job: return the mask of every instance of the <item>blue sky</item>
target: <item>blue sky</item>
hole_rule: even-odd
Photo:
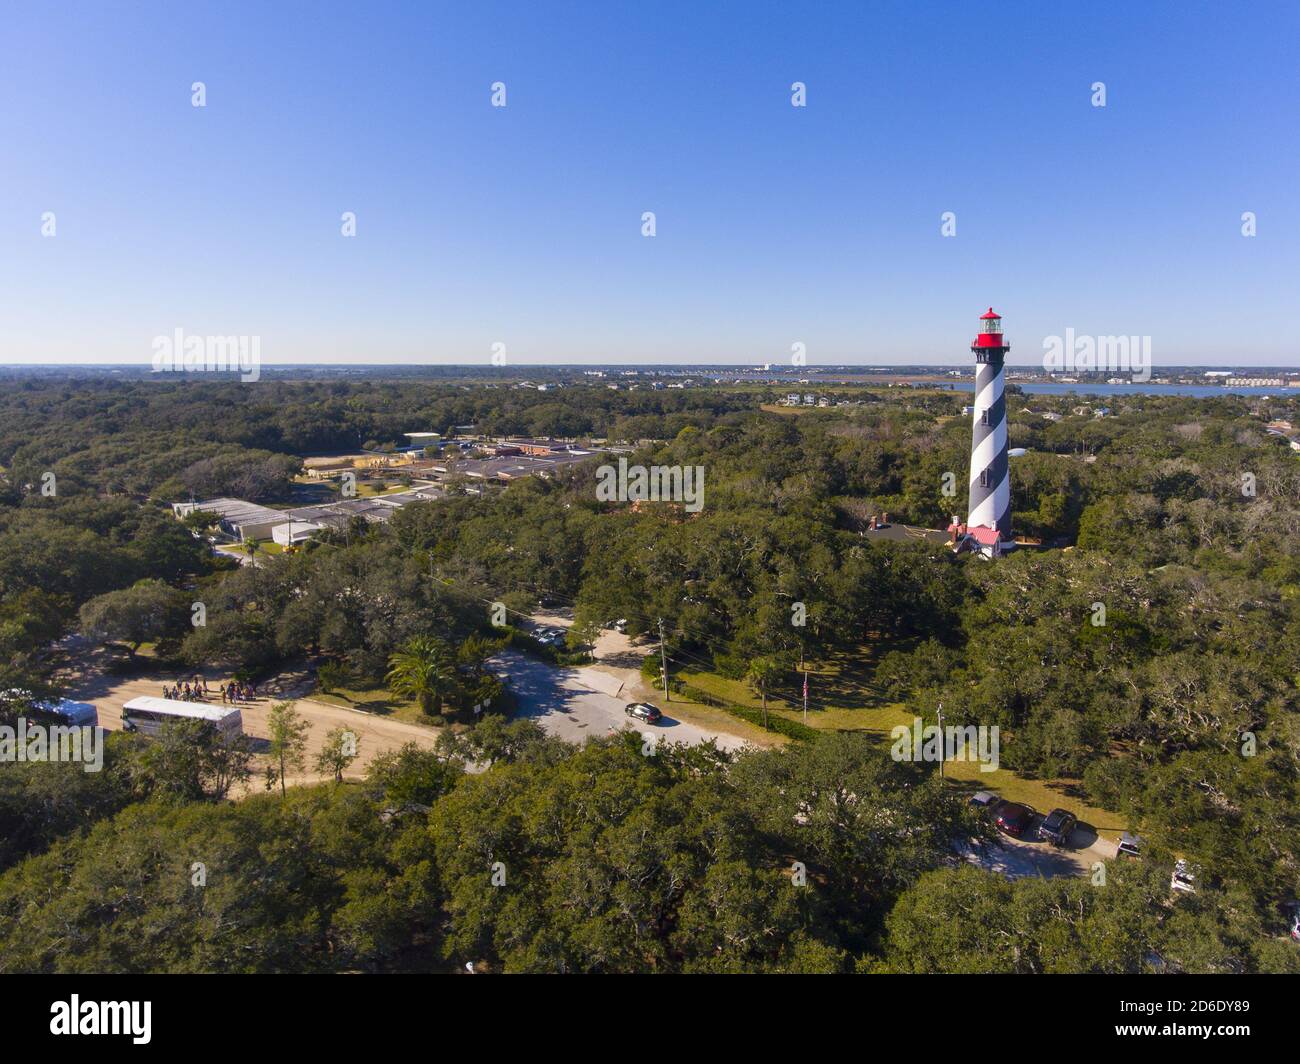
[[[1005,315],[1014,364],[1041,360],[1043,337],[1065,333],[1151,335],[1155,364],[1300,364],[1300,4],[1002,3],[607,3],[6,5],[0,47],[0,362],[148,362],[153,337],[174,332],[259,335],[266,362],[486,363],[498,341],[512,364],[595,362],[783,362],[803,342],[809,363],[966,362],[977,316],[991,303]],[[340,236],[342,212],[357,213],[357,237]],[[807,84],[807,107],[790,106],[792,82]],[[1241,236],[1242,212],[1257,213],[1258,236]],[[956,212],[957,236],[940,236],[942,212]],[[207,107],[191,107],[192,82],[206,83]],[[656,212],[657,236],[641,236],[642,212]],[[494,81],[506,83],[507,107],[490,106]],[[1107,107],[1091,106],[1093,82],[1106,83]],[[40,235],[45,211],[54,212],[57,236]]]

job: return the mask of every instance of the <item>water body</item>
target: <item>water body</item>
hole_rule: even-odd
[[[1014,384],[1028,395],[1059,395],[1078,394],[1119,396],[1126,395],[1138,395],[1200,397],[1239,395],[1279,396],[1300,394],[1300,388],[1288,387],[1232,387],[1217,385],[1183,385],[1084,383],[1022,383],[1008,380],[1008,385]],[[951,390],[974,391],[974,381],[951,383]],[[918,382],[917,387],[925,387]]]

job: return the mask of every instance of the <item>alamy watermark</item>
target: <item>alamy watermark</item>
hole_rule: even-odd
[[[158,335],[152,341],[152,364],[154,372],[238,372],[243,382],[256,382],[260,377],[260,336],[210,335],[206,336],[186,335],[182,328],[177,328],[172,335]]]
[[[1105,372],[1128,374],[1132,383],[1144,383],[1150,380],[1152,340],[1151,336],[1105,336],[1077,335],[1072,328],[1066,328],[1064,337],[1052,334],[1043,340],[1043,368],[1051,373],[1072,372]]]
[[[139,1045],[148,1044],[151,1040],[151,1001],[82,1001],[78,994],[72,994],[68,1001],[58,1000],[50,1005],[51,1018],[49,1026],[50,1034],[58,1036],[66,1035],[81,1036],[94,1035],[131,1036],[133,1043]]]
[[[992,772],[999,768],[1000,735],[998,726],[952,726],[924,725],[921,717],[915,717],[911,726],[897,725],[891,729],[891,757],[897,761],[925,762],[960,761],[978,761],[982,772]]]
[[[597,471],[596,497],[599,502],[658,502],[662,501],[682,503],[687,512],[700,512],[704,503],[704,466],[629,466],[626,458],[619,458],[617,466],[603,464]]]
[[[100,726],[53,725],[47,726],[19,717],[16,728],[8,725],[0,725],[0,762],[18,763],[27,762],[54,762],[81,763],[85,772],[99,772],[103,765],[104,731]]]

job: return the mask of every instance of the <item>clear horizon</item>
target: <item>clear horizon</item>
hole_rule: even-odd
[[[496,368],[482,362],[456,361],[361,362],[342,360],[329,362],[309,360],[274,362],[264,360],[259,363],[262,369],[356,368],[361,369],[409,368],[498,369],[507,376],[511,371],[528,369],[581,370],[608,369],[746,369],[751,371],[788,373],[845,369],[894,371],[907,369],[944,371],[966,368],[965,364],[946,362],[892,362],[886,361],[829,363],[799,367],[774,363],[767,369],[757,362],[612,362],[606,361],[517,363]],[[1161,374],[1181,370],[1247,370],[1296,372],[1300,367],[1280,363],[1172,362],[1157,368]],[[148,370],[138,362],[10,361],[0,363],[0,368],[75,368]],[[1046,374],[1039,363],[1018,363],[1008,359],[1005,364],[1008,370],[1036,369]],[[1072,375],[1089,371],[1057,371]],[[1090,372],[1109,373],[1114,371],[1102,368]],[[974,362],[969,365],[973,375]]]

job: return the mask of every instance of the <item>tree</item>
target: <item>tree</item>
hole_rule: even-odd
[[[178,592],[161,580],[149,579],[140,581],[128,588],[102,594],[85,603],[80,609],[80,620],[84,635],[100,642],[121,642],[126,644],[132,657],[144,642],[156,640],[181,629],[187,612]]]
[[[196,509],[184,515],[180,522],[185,528],[195,531],[204,532],[219,525],[220,515],[214,512]]]
[[[481,766],[489,766],[501,762],[558,760],[566,750],[563,744],[548,735],[535,721],[525,718],[509,721],[498,715],[491,715],[479,720],[471,730],[458,734],[447,730],[438,736],[437,748],[442,755],[458,762],[472,762]]]
[[[268,715],[269,747],[268,753],[272,763],[267,772],[268,790],[278,778],[283,796],[286,792],[285,776],[290,768],[301,770],[305,765],[306,737],[312,726],[295,710],[292,701],[273,704]],[[275,767],[278,763],[278,773]]]
[[[566,631],[566,644],[569,650],[576,652],[585,647],[593,646],[598,638],[602,629],[600,623],[593,620],[579,619]]]
[[[471,667],[477,671],[482,671],[485,661],[501,648],[501,641],[489,640],[477,635],[472,635],[463,641],[457,649],[456,658],[458,664]]]
[[[386,970],[401,966],[436,967],[438,930],[442,921],[432,842],[420,817],[384,825],[382,808],[364,793],[325,786],[296,788],[286,798],[258,794],[236,803],[185,804],[140,802],[71,834],[0,878],[0,972],[152,971],[173,973]],[[67,936],[73,927],[95,928],[93,934]]]
[[[768,727],[767,698],[770,687],[782,670],[779,664],[773,657],[758,657],[751,660],[746,675],[746,681],[754,692],[759,694],[762,702],[763,720],[764,729]]]
[[[323,692],[329,693],[345,685],[348,681],[349,677],[347,668],[342,664],[331,661],[324,661],[317,668],[317,681],[319,689]]]
[[[326,736],[323,747],[315,762],[316,770],[321,773],[332,772],[336,784],[342,782],[343,773],[356,759],[359,753],[360,739],[351,729],[333,728]]]
[[[181,801],[218,800],[226,797],[233,786],[247,780],[251,774],[251,747],[246,736],[227,738],[206,721],[186,719],[166,723],[155,739],[139,750],[139,778],[150,794]]]
[[[416,699],[425,715],[440,712],[443,700],[455,687],[455,669],[449,648],[443,640],[430,636],[421,636],[410,640],[389,658],[389,668],[386,678],[389,687],[396,695]]]
[[[409,741],[397,750],[380,753],[372,760],[367,773],[367,785],[382,792],[384,801],[398,808],[433,805],[437,799],[451,790],[464,773],[464,760],[442,740],[453,733],[448,731],[439,736],[440,751],[426,750]]]

